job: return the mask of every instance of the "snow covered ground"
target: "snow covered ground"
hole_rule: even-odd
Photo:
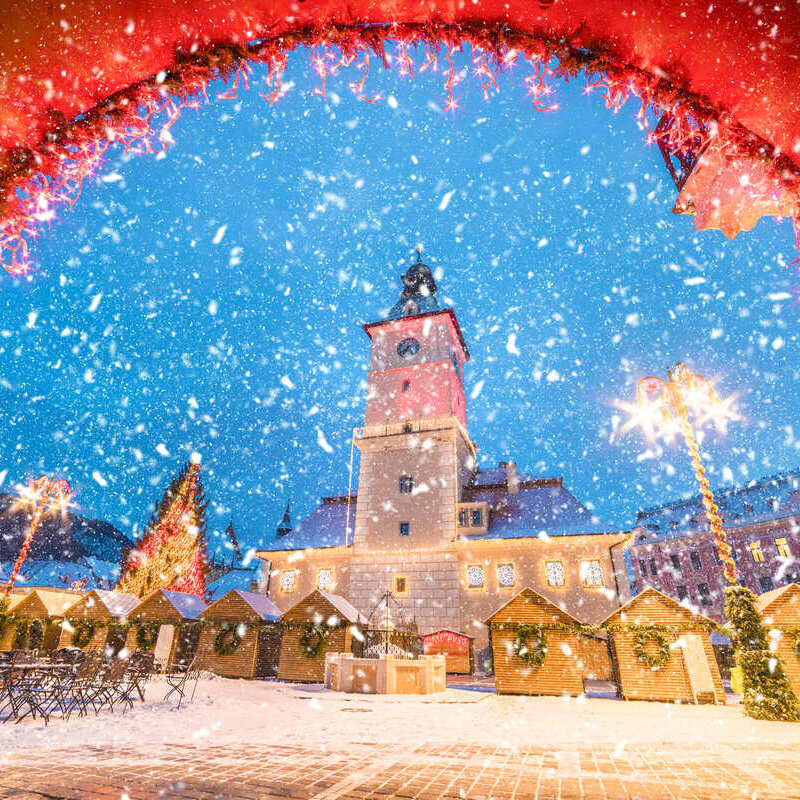
[[[509,747],[547,745],[557,749],[585,748],[588,743],[621,755],[627,747],[721,752],[746,746],[755,752],[796,746],[800,755],[800,725],[749,720],[739,706],[688,706],[582,698],[573,699],[504,696],[452,688],[441,694],[421,697],[352,695],[329,692],[320,686],[212,678],[199,681],[194,701],[179,710],[161,701],[167,687],[160,679],[149,684],[146,702],[127,713],[51,722],[49,727],[26,719],[21,725],[0,725],[0,762],[19,750],[77,749],[101,744],[111,749],[135,747],[157,755],[161,744],[224,746],[251,742],[305,745],[323,752],[390,740],[399,745],[417,746],[429,742],[440,745],[464,743]]]

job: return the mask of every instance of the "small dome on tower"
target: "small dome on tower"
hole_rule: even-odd
[[[410,266],[405,274],[401,276],[404,288],[399,299],[392,307],[387,318],[391,319],[420,314],[438,310],[439,306],[436,296],[437,286],[430,267],[421,261],[421,252],[418,248],[416,262]]]

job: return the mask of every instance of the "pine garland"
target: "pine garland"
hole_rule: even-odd
[[[800,721],[800,704],[783,669],[780,657],[768,649],[766,634],[756,607],[756,595],[746,587],[735,585],[726,588],[726,614],[733,627],[731,637],[735,649],[737,663],[742,669],[744,688],[743,702],[746,713],[753,718],[772,720]]]
[[[136,636],[136,641],[137,647],[141,650],[150,651],[154,648],[157,641],[160,627],[159,623],[141,623],[137,625]]]

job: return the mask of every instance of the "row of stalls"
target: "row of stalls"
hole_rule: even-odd
[[[725,703],[725,693],[709,634],[716,627],[714,621],[691,611],[655,589],[647,588],[597,626],[585,626],[549,600],[531,589],[525,589],[486,620],[491,632],[496,687],[499,694],[576,695],[584,693],[587,679],[606,680],[615,685],[617,696],[632,700],[657,700],[688,703]]]
[[[112,656],[124,649],[153,651],[157,662],[165,668],[190,663],[197,655],[199,666],[222,676],[247,678],[272,677],[301,682],[323,682],[326,652],[359,652],[368,621],[346,599],[317,590],[283,614],[265,595],[234,589],[208,606],[196,595],[161,589],[143,599],[123,592],[96,590],[86,593],[38,588],[12,595],[0,633],[0,650],[29,649],[48,651],[66,647],[103,651]]]

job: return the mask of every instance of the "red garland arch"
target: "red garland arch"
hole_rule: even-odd
[[[679,193],[675,211],[694,214],[697,228],[718,227],[731,237],[766,214],[800,217],[800,107],[795,98],[800,80],[800,6],[766,8],[730,0],[695,2],[560,0],[542,3],[485,1],[460,7],[434,0],[425,3],[356,0],[346,6],[329,1],[207,0],[200,15],[193,0],[172,0],[170,6],[127,0],[74,0],[58,9],[37,0],[23,0],[19,13],[0,30],[0,256],[8,272],[24,272],[30,265],[28,244],[40,225],[79,197],[82,180],[93,173],[112,140],[139,152],[158,151],[171,142],[169,130],[182,108],[207,100],[207,84],[218,77],[232,82],[220,98],[232,97],[247,84],[250,60],[268,65],[266,100],[280,99],[287,51],[303,45],[312,48],[311,66],[319,75],[323,95],[327,76],[347,66],[357,71],[348,86],[360,98],[372,102],[365,84],[373,55],[387,65],[386,42],[394,42],[391,64],[404,75],[431,68],[443,71],[448,111],[457,108],[452,53],[466,41],[472,45],[473,68],[486,94],[497,88],[496,75],[511,64],[526,61],[531,74],[525,79],[538,111],[552,110],[550,76],[588,75],[587,91],[599,90],[614,110],[633,98],[649,142],[658,144]]]

